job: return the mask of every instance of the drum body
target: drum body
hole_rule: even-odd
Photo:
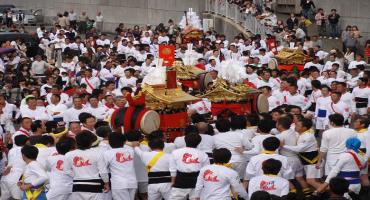
[[[209,72],[207,73],[203,73],[199,75],[199,87],[201,88],[199,88],[203,93],[206,90],[209,83],[213,82],[213,80],[210,73]]]
[[[268,112],[269,107],[268,105],[268,101],[266,96],[262,94],[257,93],[255,94],[250,94],[245,101],[233,102],[226,102],[212,103],[211,109],[213,117],[214,116],[216,116],[223,112],[227,110],[238,115],[245,115],[251,113],[263,113]]]
[[[160,122],[161,120],[160,126],[160,130],[161,130],[166,134],[168,142],[169,141],[174,141],[176,137],[182,136],[183,132],[186,127],[188,123],[188,116],[186,111],[184,110],[180,110],[182,111],[178,111],[163,113],[165,112],[160,113]]]
[[[112,113],[110,121],[112,129],[117,132],[122,132],[122,126],[125,132],[132,130],[141,130],[143,133],[148,134],[154,131],[159,129],[160,123],[160,117],[158,113],[152,110],[147,109],[144,107],[130,107],[118,109]]]

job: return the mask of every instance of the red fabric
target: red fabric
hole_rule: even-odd
[[[135,126],[134,128],[136,129],[140,129],[140,126],[141,120],[146,112],[149,110],[147,109],[143,109],[138,115],[136,119]]]
[[[164,60],[163,65],[168,67],[172,66],[172,65],[175,60],[175,47],[172,45],[159,45],[159,57],[163,59]]]
[[[118,112],[120,109],[116,109],[112,114],[111,119],[111,127],[112,127],[117,129],[119,127],[114,127],[116,126],[115,123],[116,116]]]
[[[370,57],[370,48],[366,48],[365,51],[365,57]]]
[[[175,70],[171,70],[166,72],[167,74],[167,79],[166,81],[167,89],[173,89],[177,88],[177,87],[176,71]]]
[[[186,112],[178,112],[180,113],[166,114],[161,114],[160,117],[161,122],[160,125],[160,129],[169,135],[168,140],[173,141],[175,140],[175,138],[183,135],[183,132],[179,131],[172,131],[168,132],[167,130],[169,129],[178,128],[184,128],[187,126],[188,122],[188,116]]]
[[[69,96],[73,96],[75,92],[75,88],[70,88],[72,89],[69,89],[63,92],[65,93]]]
[[[205,65],[201,64],[197,64],[194,66],[202,70],[205,70]]]
[[[251,111],[251,105],[248,103],[212,103],[212,109],[211,107],[212,115],[215,116],[216,116],[225,110],[230,110],[230,111],[239,115],[242,115],[247,113]]]
[[[180,81],[184,86],[195,89],[199,89],[199,85],[198,81],[194,80],[180,80]]]
[[[126,133],[132,129],[130,128],[131,126],[132,115],[135,109],[135,107],[129,106],[126,111],[125,114],[123,124],[125,133]]]
[[[250,87],[255,88],[253,89],[257,89],[257,88],[253,83],[248,81],[244,81],[244,83]]]
[[[290,71],[295,67],[293,66],[297,66],[297,68],[299,71],[303,71],[304,69],[304,65],[294,64],[290,64],[292,65],[280,65],[278,66],[278,70],[285,70]]]
[[[141,93],[142,94],[138,95],[134,98],[132,98],[131,94],[127,93],[129,94],[126,94],[126,99],[129,104],[129,106],[140,106],[145,105],[145,95]]]

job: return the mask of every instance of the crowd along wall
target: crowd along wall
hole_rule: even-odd
[[[177,23],[180,21],[185,11],[191,8],[199,14],[204,10],[204,0],[0,0],[0,4],[12,4],[18,7],[34,9],[43,9],[43,13],[46,17],[46,20],[56,16],[57,13],[73,10],[79,14],[83,11],[87,12],[89,16],[95,19],[96,14],[100,11],[104,17],[104,28],[106,31],[113,30],[120,22],[127,24],[127,26],[137,25],[147,25],[145,24],[157,25],[160,23],[167,23],[168,19],[173,19]]]
[[[314,2],[317,6],[317,8],[323,8],[328,15],[332,8],[337,9],[339,15],[341,15],[341,28],[344,29],[346,25],[357,25],[362,33],[363,33],[364,39],[370,39],[370,0],[314,0]]]

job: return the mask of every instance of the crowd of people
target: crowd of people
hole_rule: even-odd
[[[275,48],[268,48],[266,36],[256,35],[248,39],[241,34],[228,41],[226,36],[213,30],[205,31],[202,39],[192,45],[182,44],[181,29],[170,19],[166,25],[127,28],[121,23],[115,30],[114,38],[101,32],[103,25],[102,12],[97,15],[95,25],[87,29],[89,17],[84,11],[79,18],[75,12],[66,12],[58,16],[54,27],[39,26],[34,34],[40,42],[36,57],[27,57],[27,46],[20,40],[4,42],[1,46],[15,50],[1,54],[0,71],[1,93],[0,97],[1,169],[1,199],[30,199],[34,200],[53,199],[128,199],[172,200],[193,199],[249,199],[253,200],[282,199],[369,199],[370,186],[368,169],[370,142],[369,119],[370,73],[366,70],[368,51],[363,54],[359,51],[333,49],[326,53],[323,49],[320,37],[302,38],[290,32],[299,27],[293,14],[281,33],[276,34],[277,42]],[[119,130],[112,130],[107,121],[115,110],[130,106],[130,100],[141,95],[142,81],[159,67],[159,44],[169,44],[175,47],[177,61],[188,61],[210,74],[213,80],[209,87],[219,79],[218,74],[224,63],[230,61],[239,63],[246,69],[240,75],[249,86],[259,90],[267,97],[269,113],[248,113],[241,115],[217,116],[215,120],[208,120],[212,107],[207,99],[191,104],[187,109],[189,123],[181,136],[169,142],[161,129],[144,136],[138,129],[123,133]],[[289,48],[305,53],[305,64],[302,71],[288,71],[268,68],[269,62],[274,59],[275,53],[285,48]],[[183,90],[191,94],[199,93],[198,89],[179,84]]]

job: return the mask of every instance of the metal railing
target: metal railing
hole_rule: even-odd
[[[272,34],[272,30],[260,23],[261,22],[256,19],[256,17],[251,14],[243,13],[245,12],[241,11],[239,6],[235,4],[228,3],[228,1],[226,0],[206,0],[205,11],[219,15],[227,18],[232,20],[236,23],[241,25],[242,26],[248,31],[249,31],[254,34]]]

